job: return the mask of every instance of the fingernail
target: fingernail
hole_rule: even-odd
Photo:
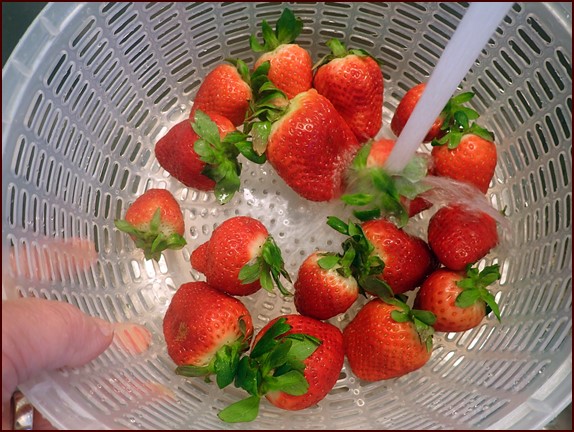
[[[93,318],[96,324],[103,335],[107,338],[111,337],[114,333],[114,325],[111,323],[102,319],[93,317],[95,318]]]

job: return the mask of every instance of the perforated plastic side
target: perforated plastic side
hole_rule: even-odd
[[[315,249],[336,249],[341,241],[323,222],[329,214],[348,215],[341,203],[314,204],[297,197],[269,167],[243,163],[242,190],[228,206],[219,207],[211,194],[185,188],[162,170],[153,156],[153,144],[173,125],[187,116],[200,82],[214,66],[229,57],[240,57],[250,65],[256,59],[247,44],[262,18],[274,24],[286,3],[92,3],[49,5],[29,31],[3,71],[3,227],[3,272],[21,295],[68,301],[89,313],[116,322],[133,322],[144,325],[153,335],[149,349],[140,354],[128,348],[138,341],[116,341],[111,349],[85,367],[46,375],[26,388],[28,395],[57,426],[69,428],[229,428],[217,420],[217,411],[240,397],[241,392],[175,376],[163,341],[161,323],[170,298],[181,283],[202,278],[188,266],[192,249],[207,240],[218,223],[236,214],[249,215],[261,219],[282,248],[288,269],[293,276],[302,260]],[[495,133],[500,158],[489,195],[495,208],[506,209],[512,228],[512,243],[487,255],[482,264],[500,262],[504,276],[494,291],[502,309],[502,324],[488,316],[481,326],[464,333],[437,334],[433,356],[425,367],[400,379],[374,383],[357,381],[345,366],[333,391],[316,408],[288,414],[265,403],[258,420],[250,428],[454,429],[522,426],[539,427],[571,396],[571,384],[572,224],[572,82],[571,20],[558,4],[517,3],[496,31],[460,87],[477,93],[473,103],[485,126]],[[393,111],[406,89],[427,79],[465,10],[465,3],[288,3],[305,24],[299,42],[317,59],[327,51],[324,42],[335,36],[351,46],[366,49],[382,61],[385,80],[384,134]],[[146,262],[127,236],[117,232],[113,223],[136,197],[151,186],[170,189],[185,211],[188,245],[184,250],[167,252],[159,263]],[[295,311],[291,300],[261,292],[245,299],[258,328],[277,315]],[[53,258],[59,240],[79,238],[94,242],[98,259],[83,266],[67,254]],[[423,236],[427,213],[408,228]],[[333,322],[343,327],[354,315],[358,306]],[[3,279],[3,296],[16,295]]]

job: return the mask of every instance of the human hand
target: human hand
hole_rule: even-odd
[[[61,302],[30,298],[2,301],[2,429],[10,429],[12,425],[10,402],[11,397],[18,385],[24,383],[41,372],[53,370],[63,367],[78,367],[92,360],[104,351],[112,343],[114,328],[112,324],[98,318],[88,316],[72,305]]]

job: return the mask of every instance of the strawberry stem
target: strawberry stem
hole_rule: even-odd
[[[265,242],[262,246],[260,255],[252,262],[245,264],[239,272],[239,278],[242,284],[248,284],[259,280],[262,287],[271,293],[276,285],[282,295],[287,296],[293,295],[286,289],[280,278],[284,278],[291,283],[291,279],[289,274],[285,269],[284,262],[281,251],[275,242],[272,236],[268,236]]]
[[[478,112],[470,108],[463,106],[463,104],[469,102],[474,96],[474,92],[465,92],[451,98],[447,103],[440,115],[443,120],[441,128],[441,137],[433,140],[431,144],[433,146],[447,145],[450,150],[455,149],[459,144],[463,136],[467,134],[473,134],[489,141],[494,141],[494,135],[486,129],[480,126],[476,122],[470,123],[474,120],[478,120],[479,116]]]
[[[142,249],[146,260],[152,259],[156,261],[160,260],[162,252],[167,249],[178,250],[184,247],[187,243],[183,236],[176,233],[166,235],[160,230],[161,222],[161,209],[157,208],[150,222],[149,228],[142,230],[138,229],[128,221],[124,220],[115,220],[114,225],[121,231],[129,235],[134,240],[136,247]]]
[[[413,157],[401,172],[391,174],[386,171],[381,166],[367,167],[367,161],[372,145],[372,140],[358,152],[351,166],[349,176],[351,178],[349,192],[341,197],[342,201],[348,205],[359,207],[369,206],[370,208],[353,211],[354,216],[361,221],[365,221],[379,218],[383,216],[393,220],[399,228],[405,226],[409,220],[409,214],[403,203],[402,198],[413,199],[431,188],[423,182],[428,170],[426,157],[420,156]]]
[[[322,342],[318,338],[302,333],[286,334],[292,328],[283,316],[277,320],[265,333],[253,347],[249,356],[244,356],[240,359],[234,381],[235,387],[245,390],[250,396],[232,404],[221,411],[218,416],[221,420],[231,423],[252,421],[257,417],[261,398],[270,391],[280,391],[292,395],[303,395],[308,391],[309,385],[304,375],[305,365],[303,361],[313,354]]]
[[[221,389],[232,383],[237,373],[239,363],[242,353],[248,350],[252,336],[246,334],[246,326],[243,317],[238,318],[238,324],[241,331],[241,337],[232,343],[226,344],[219,348],[208,365],[204,366],[186,365],[181,365],[176,368],[176,374],[189,377],[204,377],[208,383],[211,376],[215,374],[217,386]]]
[[[359,57],[370,57],[378,63],[381,67],[382,63],[383,62],[373,56],[367,51],[362,49],[347,49],[343,42],[335,38],[333,38],[326,42],[327,47],[332,51],[330,53],[322,57],[313,67],[314,71],[326,64],[335,59],[342,58],[351,55],[355,55]]]
[[[276,24],[275,30],[273,30],[266,20],[262,20],[262,28],[263,44],[260,44],[255,34],[250,36],[250,47],[255,52],[269,52],[274,50],[280,46],[280,45],[293,43],[300,34],[303,27],[303,22],[300,18],[296,17],[290,9],[285,8],[282,13]]]
[[[500,269],[498,264],[487,266],[480,272],[477,268],[472,268],[472,264],[466,267],[466,277],[457,282],[457,286],[461,288],[462,292],[456,298],[455,303],[457,306],[463,308],[472,306],[476,302],[481,300],[485,302],[490,310],[494,313],[499,323],[501,319],[499,307],[494,297],[486,287],[492,284],[501,278]]]

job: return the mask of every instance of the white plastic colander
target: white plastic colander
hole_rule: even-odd
[[[382,61],[385,81],[384,120],[386,133],[393,110],[407,89],[428,78],[468,4],[428,3],[61,3],[48,5],[34,22],[3,69],[2,95],[3,297],[33,296],[70,302],[86,312],[116,322],[141,324],[152,334],[148,350],[145,333],[125,328],[108,351],[85,367],[46,374],[22,388],[31,401],[59,428],[223,429],[252,427],[262,429],[432,429],[541,428],[572,400],[572,32],[571,3],[515,3],[460,86],[476,93],[471,106],[482,114],[481,124],[495,133],[500,158],[488,197],[497,209],[506,208],[513,241],[489,254],[481,264],[500,263],[504,277],[493,289],[502,311],[502,323],[490,316],[477,328],[463,333],[436,334],[433,356],[424,368],[398,379],[369,383],[357,380],[346,364],[334,389],[319,405],[300,412],[281,411],[264,402],[258,419],[251,424],[229,425],[218,421],[217,412],[244,394],[235,388],[220,390],[202,380],[176,376],[162,336],[162,318],[173,294],[181,283],[202,278],[188,265],[191,251],[209,238],[215,226],[233,215],[249,215],[262,220],[283,250],[287,268],[294,277],[301,261],[315,249],[338,250],[341,239],[325,223],[327,215],[348,215],[341,204],[310,203],[288,189],[268,164],[259,167],[244,161],[241,190],[229,205],[219,206],[211,194],[188,189],[167,175],[154,158],[153,145],[173,125],[187,117],[197,89],[208,71],[229,57],[240,57],[251,65],[255,59],[247,40],[264,18],[273,25],[284,7],[288,6],[306,23],[298,41],[317,59],[327,52],[324,42],[336,36],[352,47],[364,48]],[[168,251],[159,263],[146,262],[128,237],[114,229],[114,222],[142,192],[151,187],[168,188],[184,209],[188,245],[182,251]],[[244,299],[258,329],[278,314],[294,312],[293,302],[274,294],[259,292]],[[94,243],[98,255],[81,263],[74,248],[61,240],[80,238]],[[410,229],[422,236],[431,211],[417,218]],[[343,327],[356,314],[357,306],[332,322]]]

